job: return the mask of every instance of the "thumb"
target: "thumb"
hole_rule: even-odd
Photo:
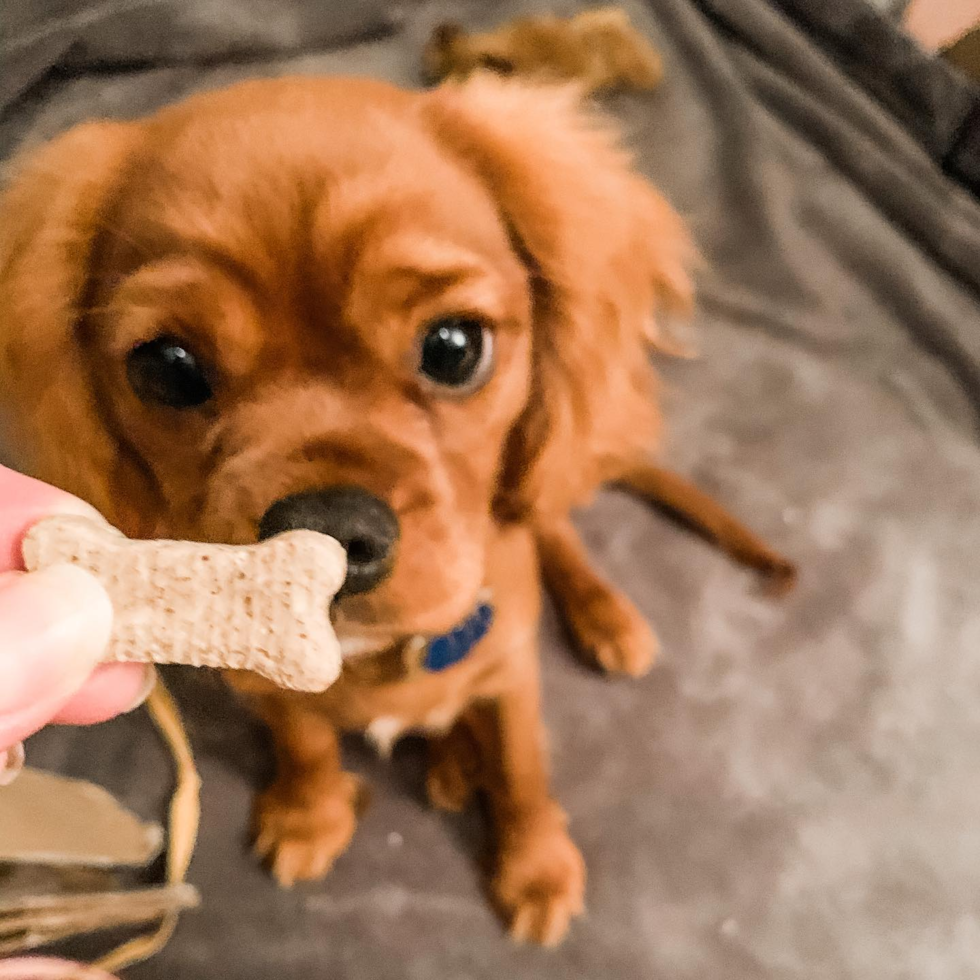
[[[104,655],[112,626],[112,606],[103,588],[93,576],[72,565],[56,565],[34,573],[8,573],[0,576],[0,750],[21,740],[44,726],[84,683]]]

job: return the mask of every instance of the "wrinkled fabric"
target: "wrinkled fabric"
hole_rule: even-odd
[[[375,979],[558,980],[788,980],[975,979],[980,955],[980,621],[976,610],[980,577],[980,207],[972,191],[980,174],[977,91],[904,38],[894,23],[856,0],[636,0],[628,10],[665,54],[666,78],[659,92],[612,98],[643,168],[689,219],[704,257],[694,334],[702,357],[664,365],[668,463],[694,478],[801,565],[799,589],[782,602],[763,597],[755,579],[691,535],[624,495],[606,494],[579,522],[598,565],[630,594],[657,628],[664,650],[660,665],[643,681],[605,680],[575,662],[550,611],[542,626],[545,691],[556,790],[589,866],[588,913],[556,953],[511,946],[486,900],[478,864],[486,830],[477,814],[450,818],[424,806],[420,747],[407,742],[383,765],[356,739],[347,744],[347,764],[371,777],[375,802],[326,882],[279,891],[247,852],[249,799],[272,772],[268,738],[217,681],[189,672],[172,674],[204,776],[202,839],[190,872],[204,907],[184,917],[169,948],[128,975],[137,980]],[[241,46],[230,36],[237,0],[193,4],[147,0],[146,22],[131,4],[99,4],[105,12],[126,8],[126,34],[102,28],[28,83],[6,84],[0,146],[31,143],[91,115],[137,115],[193,90],[259,74],[347,72],[419,84],[419,48],[433,25],[450,16],[476,29],[530,9],[580,10],[584,2],[414,3],[388,23],[374,16],[388,6],[301,0],[246,4]],[[33,763],[100,780],[147,817],[162,818],[171,775],[147,718],[137,715],[88,731],[48,730],[28,745]],[[355,29],[328,31],[325,11],[374,13]],[[102,936],[66,950],[80,956],[106,947]],[[183,26],[164,41],[159,25],[172,16]],[[284,28],[319,18],[323,34]]]

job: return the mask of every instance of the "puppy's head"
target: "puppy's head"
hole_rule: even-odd
[[[130,535],[241,542],[301,525],[328,531],[347,543],[353,570],[341,615],[361,633],[438,632],[466,615],[483,583],[486,546],[495,523],[561,511],[584,501],[616,461],[650,446],[657,424],[646,347],[656,300],[687,301],[687,240],[676,216],[631,169],[612,138],[581,111],[572,92],[530,89],[482,79],[420,95],[354,80],[287,80],[251,83],[191,100],[140,123],[83,125],[21,163],[0,205],[0,392],[25,468],[87,499]]]

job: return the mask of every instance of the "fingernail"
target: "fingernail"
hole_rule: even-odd
[[[146,679],[138,694],[129,707],[124,710],[123,714],[129,713],[140,707],[147,699],[155,687],[157,682],[157,673],[155,667],[149,666],[146,672]]]
[[[25,753],[23,743],[18,743],[0,753],[0,787],[9,785],[20,773],[24,767]]]
[[[0,711],[19,707],[33,699],[47,701],[56,699],[80,686],[104,655],[112,626],[112,607],[108,596],[96,578],[80,568],[64,564],[21,575],[6,581],[0,592],[0,620],[3,624],[5,644],[0,654]],[[32,663],[31,673],[25,674],[15,661]]]

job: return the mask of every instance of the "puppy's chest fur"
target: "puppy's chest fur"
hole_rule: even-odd
[[[444,734],[448,732],[459,716],[460,710],[452,705],[432,710],[423,720],[422,725],[406,725],[404,720],[396,716],[378,716],[365,728],[365,735],[380,757],[386,758],[390,756],[396,742],[404,735],[414,733],[433,735]]]
[[[322,706],[335,724],[343,730],[363,731],[381,755],[387,756],[398,739],[407,734],[441,734],[447,732],[472,702],[494,696],[506,671],[495,627],[462,662],[442,672],[430,674],[420,671],[398,680],[384,681],[384,657],[356,659],[348,663],[340,679],[322,698]]]
[[[521,683],[523,675],[537,673],[535,641],[540,600],[540,584],[533,540],[528,529],[515,527],[498,536],[489,550],[486,585],[496,599],[495,621],[487,634],[462,661],[443,671],[432,673],[419,669],[406,673],[397,649],[378,655],[351,656],[337,682],[319,698],[323,709],[338,728],[351,731],[363,731],[382,754],[386,754],[400,737],[411,732],[435,734],[447,732],[471,703],[497,698],[507,686]],[[349,653],[355,653],[353,636],[347,639]]]

